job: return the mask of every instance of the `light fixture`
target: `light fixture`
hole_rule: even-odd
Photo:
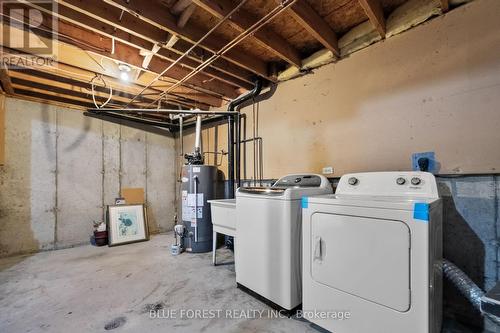
[[[118,68],[120,72],[120,79],[124,81],[129,81],[130,79],[130,75],[129,75],[131,71],[131,67],[126,64],[122,64],[124,63],[118,65]]]

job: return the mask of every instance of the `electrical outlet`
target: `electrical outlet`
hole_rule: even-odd
[[[420,171],[419,165],[418,164],[418,160],[421,158],[427,158],[429,159],[429,163],[428,172],[435,173],[437,172],[437,165],[436,161],[435,154],[434,152],[423,152],[419,153],[413,153],[412,156],[412,170],[416,171]]]
[[[333,174],[334,172],[334,170],[332,166],[327,166],[329,167],[323,167],[322,172],[322,174],[326,175]]]

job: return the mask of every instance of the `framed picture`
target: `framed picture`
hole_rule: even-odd
[[[149,235],[146,210],[143,204],[137,204],[135,205],[114,205],[108,206],[107,217],[108,243],[109,246],[121,245],[136,242],[144,241],[149,239]]]

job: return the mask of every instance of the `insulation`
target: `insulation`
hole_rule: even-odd
[[[341,55],[342,57],[352,53],[368,46],[382,39],[380,35],[371,23],[370,21],[365,21],[352,29],[339,39],[339,47],[341,50]]]
[[[386,24],[387,30],[386,39],[405,31],[425,21],[434,16],[442,14],[441,4],[439,0],[410,0],[396,9],[388,18]],[[339,39],[339,47],[341,51],[341,58],[364,48],[382,39],[370,21],[366,21],[353,28]],[[333,53],[323,48],[302,61],[302,68],[291,66],[278,75],[278,80],[281,81],[289,80],[302,75],[311,69],[319,67],[334,61]],[[456,2],[469,2],[474,0],[453,0]]]
[[[425,21],[431,17],[442,14],[442,11],[440,1],[436,0],[411,0],[399,7],[388,17],[386,27],[387,27],[386,38],[393,36],[411,28]]]

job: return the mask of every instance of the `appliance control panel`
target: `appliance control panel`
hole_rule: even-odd
[[[337,187],[336,194],[368,195],[375,196],[408,196],[417,197],[438,198],[437,184],[433,174],[425,172],[372,172],[368,173],[363,173],[347,174],[342,176]]]
[[[297,174],[295,175],[288,175],[281,178],[272,186],[274,187],[320,187],[326,178],[322,176],[313,174]]]

